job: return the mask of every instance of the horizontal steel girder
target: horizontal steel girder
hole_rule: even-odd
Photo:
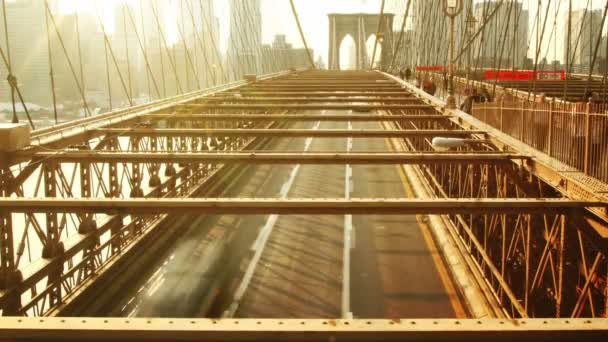
[[[222,93],[223,95],[236,94],[241,94],[245,96],[279,97],[295,96],[302,97],[347,97],[349,98],[354,96],[377,97],[395,96],[406,97],[413,97],[410,92],[402,91],[376,91],[372,89],[365,91],[272,91],[250,90],[240,89],[234,91]]]
[[[567,318],[561,319],[544,318],[530,319],[411,319],[406,318],[384,319],[266,319],[255,318],[247,319],[175,318],[120,318],[102,317],[96,318],[62,317],[4,317],[0,319],[0,335],[10,340],[26,339],[47,341],[52,340],[83,340],[84,335],[88,341],[148,341],[152,340],[207,341],[324,341],[427,341],[439,340],[444,341],[509,341],[516,340],[520,342],[537,341],[599,341],[608,334],[608,321],[604,318],[586,319]]]
[[[255,97],[233,96],[219,96],[215,97],[202,98],[199,103],[233,102],[249,103],[253,102],[268,103],[316,103],[320,102],[325,103],[342,102],[365,103],[422,103],[418,98],[402,96],[400,97],[339,97],[335,98],[327,97]]]
[[[210,163],[289,164],[319,164],[332,165],[355,164],[365,165],[380,164],[429,164],[448,163],[483,164],[528,159],[526,155],[499,153],[333,153],[329,152],[319,153],[241,152],[200,152],[190,153],[168,152],[106,152],[84,151],[67,151],[65,152],[39,152],[32,155],[35,159],[66,163],[88,162],[99,163],[106,162],[129,163]]]
[[[333,215],[356,214],[360,215],[371,214],[399,215],[434,214],[477,214],[510,213],[524,214],[558,212],[595,207],[605,208],[608,203],[578,201],[545,198],[533,199],[508,198],[502,199],[472,199],[466,198],[444,199],[371,199],[367,198],[347,199],[287,199],[265,198],[193,198],[154,199],[148,198],[134,199],[112,198],[89,198],[77,199],[55,198],[30,199],[20,198],[0,198],[0,210],[15,213],[85,213],[90,212],[99,213],[144,215],[149,214],[179,213],[202,214],[248,214],[257,215],[278,214],[283,215],[294,214],[320,214]]]
[[[454,130],[394,130],[372,129],[355,129],[351,130],[341,129],[324,129],[320,130],[308,129],[184,129],[142,128],[127,129],[116,128],[112,129],[96,129],[88,131],[96,136],[100,134],[116,136],[143,137],[153,136],[180,137],[206,136],[211,137],[303,137],[336,138],[353,137],[357,138],[414,137],[465,137],[474,134],[483,134],[483,131]]]
[[[180,105],[176,107],[179,109],[193,110],[208,109],[222,109],[233,110],[237,109],[242,110],[347,110],[360,111],[383,110],[405,110],[428,109],[432,109],[433,107],[429,105],[423,104],[399,105],[381,104],[376,105],[372,104],[359,105],[355,104],[284,104],[262,103],[258,103],[254,104],[196,104]]]
[[[375,114],[371,115],[358,114],[354,115],[328,115],[306,114],[146,114],[141,117],[144,120],[176,119],[185,120],[216,120],[257,121],[327,121],[344,122],[348,121],[357,122],[391,122],[403,120],[408,121],[447,121],[452,117],[450,116],[436,114],[414,115],[379,115]]]

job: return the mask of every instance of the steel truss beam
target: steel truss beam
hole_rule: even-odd
[[[364,84],[360,85],[356,84],[331,84],[325,85],[321,83],[313,84],[315,83],[307,84],[275,84],[270,83],[266,84],[253,84],[246,87],[248,89],[290,89],[295,88],[307,90],[322,89],[332,90],[337,89],[370,89],[370,87]],[[400,89],[401,87],[396,84],[388,84],[378,84],[373,87],[376,89]]]
[[[141,117],[142,120],[160,120],[165,119],[194,120],[249,121],[253,122],[258,121],[326,121],[345,122],[349,121],[356,122],[387,122],[403,120],[406,121],[448,121],[451,117],[437,114],[427,115],[371,115],[367,114],[347,115],[332,115],[300,114],[174,114],[146,114]]]
[[[530,341],[548,340],[555,341],[583,341],[602,340],[608,332],[608,319],[526,319],[510,320],[488,319],[369,319],[334,320],[314,319],[234,319],[127,318],[64,318],[6,317],[0,327],[0,335],[8,339],[19,340],[25,338],[33,340],[77,340],[85,338],[91,341],[138,341],[161,340],[198,341],[325,341],[342,340],[371,341],[425,341],[429,340],[458,341]]]
[[[362,105],[352,104],[284,104],[262,103],[257,103],[255,104],[192,104],[175,106],[179,110],[196,110],[209,109],[232,110],[263,110],[267,111],[286,110],[347,110],[360,111],[383,110],[415,110],[432,109],[432,106],[424,104],[400,105],[378,104],[379,105],[371,104]]]
[[[38,152],[33,155],[34,159],[38,159],[58,163],[71,163],[82,162],[99,163],[103,162],[128,163],[241,163],[268,164],[322,164],[331,165],[354,164],[382,164],[386,165],[393,164],[428,164],[447,163],[484,164],[510,161],[516,159],[528,159],[526,155],[499,153],[326,153],[284,153],[262,152],[197,152],[193,153],[167,152],[123,152],[71,151],[66,152]]]
[[[545,198],[531,199],[514,198],[494,199],[465,198],[451,199],[323,199],[227,198],[179,198],[163,199],[143,198],[139,199],[105,198],[86,198],[80,199],[54,198],[32,199],[2,197],[0,201],[0,210],[16,213],[102,213],[148,215],[169,213],[210,214],[277,214],[284,215],[319,214],[334,215],[357,214],[363,215],[378,214],[386,215],[449,214],[490,214],[494,213],[513,214],[521,214],[566,212],[579,210],[592,207],[605,208],[608,204],[604,202],[592,202]]]
[[[448,231],[455,241],[463,242],[459,248],[470,255],[481,272],[478,278],[488,282],[503,311],[512,317],[605,317],[607,308],[605,281],[606,277],[606,252],[608,248],[608,226],[593,215],[597,213],[605,217],[608,212],[605,206],[577,212],[554,214],[548,212],[537,215],[520,214],[514,215],[450,215],[451,227]],[[579,200],[608,202],[605,193],[590,194],[583,183],[584,179],[576,176],[575,172],[565,170],[540,153],[530,151],[535,159],[524,163],[515,161],[513,165],[442,165],[408,168],[413,178],[428,182],[428,194],[440,197],[526,197],[564,197]],[[488,130],[487,144],[500,150],[519,151],[530,150],[528,146],[457,110],[445,110],[444,112],[455,116],[452,120],[455,128]],[[397,141],[405,151],[415,151],[426,147],[427,141]],[[443,108],[443,103],[408,85],[409,89],[427,103]]]
[[[343,102],[366,103],[422,103],[419,99],[412,97],[407,97],[403,96],[395,97],[344,97],[335,98],[327,97],[266,97],[218,96],[216,97],[203,98],[197,102],[202,103],[233,102],[244,103],[248,102],[269,103],[316,103],[320,102],[325,103]]]
[[[233,91],[222,93],[222,95],[240,94],[244,96],[282,97],[290,96],[305,97],[321,97],[344,98],[351,98],[355,96],[376,97],[383,97],[392,96],[408,98],[413,98],[411,93],[403,91],[379,91],[375,90],[359,91],[268,91],[254,90],[241,89]]]
[[[372,129],[358,129],[354,130],[338,129],[324,129],[320,130],[306,129],[186,129],[137,128],[128,130],[118,128],[113,129],[96,129],[89,131],[96,136],[100,134],[105,135],[110,135],[134,137],[164,136],[167,137],[188,137],[197,136],[220,137],[302,137],[337,138],[353,137],[358,138],[380,138],[395,137],[399,138],[412,137],[467,137],[476,134],[484,134],[484,131],[450,130],[394,130]]]

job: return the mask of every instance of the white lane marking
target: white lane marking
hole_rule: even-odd
[[[347,319],[352,319],[353,317],[350,306],[350,258],[351,248],[354,248],[352,215],[348,214],[344,216],[344,233],[343,260],[342,293],[342,318]],[[349,200],[352,190],[352,178],[353,172],[352,167],[348,164],[345,165],[345,198]],[[347,153],[351,152],[353,147],[353,140],[350,136],[347,140]],[[352,124],[349,120],[347,129],[352,130]]]
[[[223,317],[233,317],[238,309],[241,301],[247,289],[254,274],[268,240],[279,217],[279,215],[274,214],[269,216],[264,226],[261,230],[251,248],[254,254],[239,285],[233,297],[233,301],[227,310],[223,313]],[[292,187],[296,177],[300,169],[301,165],[297,163],[292,170],[289,178],[282,186],[279,194],[281,199],[286,199],[288,194]],[[308,152],[314,138],[310,137],[305,140],[304,152]],[[319,120],[313,127],[314,131],[318,129],[321,123]],[[324,114],[325,110],[320,113]]]

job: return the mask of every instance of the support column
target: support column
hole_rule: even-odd
[[[336,65],[336,50],[335,46],[336,42],[335,31],[335,17],[330,15],[329,20],[329,50],[328,65],[328,69],[333,70],[337,70],[338,68]]]
[[[99,243],[99,237],[97,234],[97,226],[93,213],[87,213],[80,216],[81,221],[78,230],[79,234],[89,237],[90,235],[90,240],[83,252],[83,257],[85,260],[85,265],[82,272],[80,274],[81,277],[87,277],[95,273],[96,268],[95,257],[95,251]],[[91,162],[80,162],[80,172],[81,198],[90,198],[92,193],[91,188]]]
[[[15,260],[13,232],[12,225],[12,214],[7,211],[0,211],[0,291],[7,291],[6,298],[2,307],[3,315],[8,316],[14,316],[19,315],[19,310],[21,307],[21,298],[20,293],[16,291],[16,287],[22,280],[21,272],[17,268]]]
[[[365,48],[365,44],[362,44],[362,42],[364,34],[362,24],[362,17],[359,16],[357,19],[357,25],[356,48],[356,69],[360,70],[364,68],[363,66],[364,62],[363,57],[363,49]]]
[[[46,242],[43,248],[42,254],[42,258],[52,260],[54,264],[48,275],[48,285],[51,289],[49,292],[49,306],[53,307],[60,304],[62,300],[62,292],[61,277],[63,269],[63,260],[64,248],[62,243],[60,242],[58,217],[56,213],[46,213],[46,223],[47,231]],[[45,190],[45,197],[49,198],[53,198],[57,197],[57,172],[58,165],[52,162],[48,162],[43,167]]]

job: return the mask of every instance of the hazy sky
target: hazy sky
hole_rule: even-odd
[[[378,13],[380,9],[381,0],[295,0],[300,18],[309,46],[315,50],[315,54],[323,56],[326,60],[328,48],[328,23],[327,14],[334,12],[340,13],[361,12]],[[287,39],[297,47],[302,46],[299,34],[293,18],[288,0],[262,0],[263,30],[263,40],[266,44],[271,42],[275,34],[282,33],[287,34]],[[547,35],[544,39],[543,56],[547,52],[548,59],[554,59],[556,50],[558,59],[562,56],[563,42],[567,23],[564,19],[567,11],[568,0],[553,0],[549,11],[551,15],[547,23]],[[65,12],[78,6],[83,10],[91,11],[97,7],[107,13],[106,20],[111,22],[112,7],[124,0],[60,0],[61,7]],[[225,48],[229,33],[229,9],[228,0],[214,0],[216,14],[220,21],[222,47]],[[589,3],[593,9],[601,9],[606,0],[572,0],[574,9],[584,8]],[[387,0],[387,10],[393,12],[400,12],[395,14],[402,15],[405,8],[405,1],[395,0]],[[536,16],[538,0],[523,0],[524,8],[528,9],[531,21]],[[549,40],[548,35],[554,24],[553,18],[557,18],[556,25],[556,34]],[[531,39],[531,44],[535,46],[534,33],[530,31]],[[139,0],[125,0],[138,5]],[[543,10],[549,0],[542,0]],[[158,0],[162,1],[177,1],[175,0]],[[530,29],[531,31],[533,26],[531,22]],[[559,6],[559,12],[555,15]],[[442,16],[439,20],[445,20]],[[529,52],[530,57],[533,52]],[[171,34],[171,30],[167,31]]]

